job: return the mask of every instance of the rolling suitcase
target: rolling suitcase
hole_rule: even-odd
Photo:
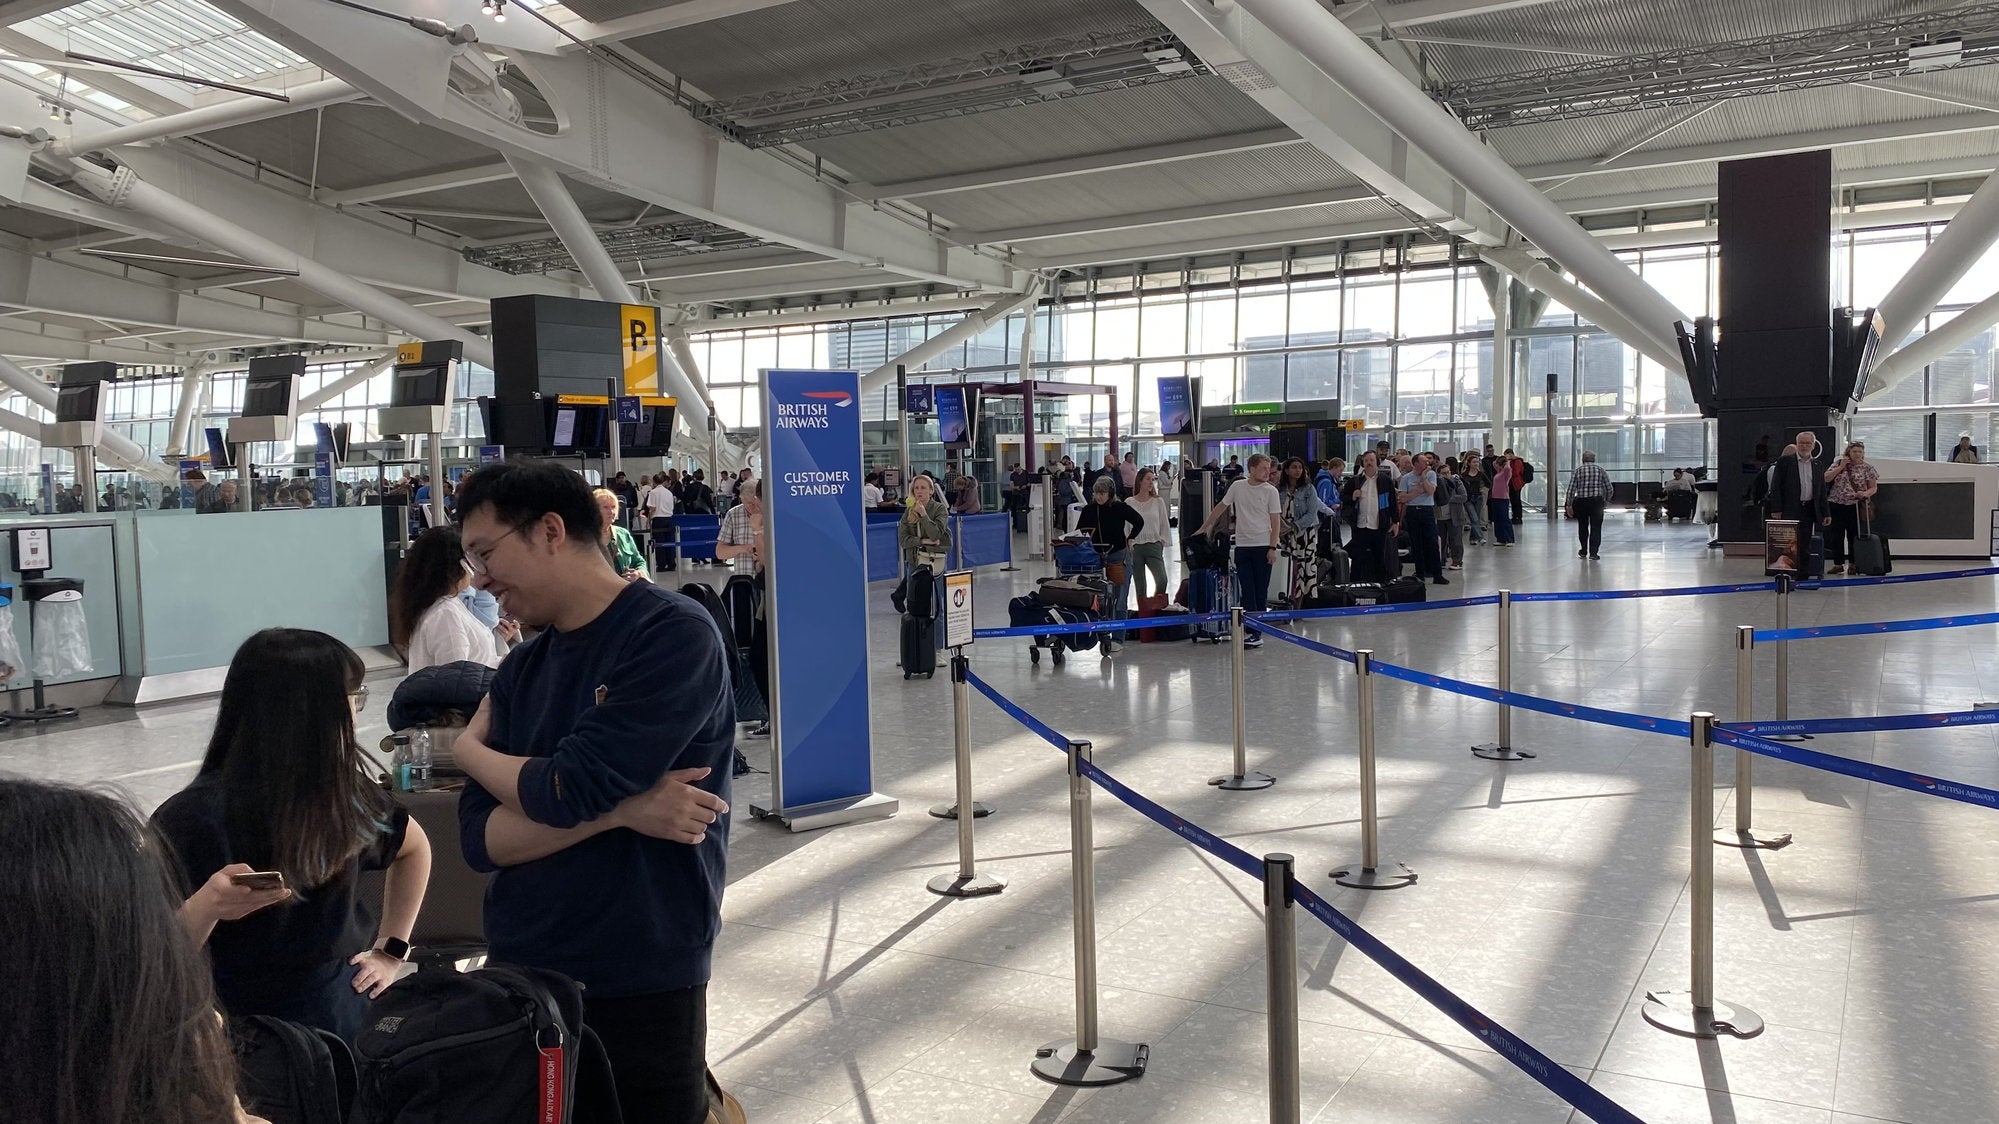
[[[1380,603],[1387,604],[1425,602],[1427,598],[1425,582],[1420,578],[1409,576],[1403,576],[1382,584]]]
[[[721,591],[721,597],[726,608],[730,627],[730,639],[739,652],[751,647],[762,598],[762,585],[754,576],[739,573],[730,577]]]
[[[1862,520],[1853,548],[1853,569],[1864,576],[1883,576],[1892,573],[1892,555],[1890,541],[1885,534],[1871,531],[1871,521]]]
[[[1229,578],[1227,570],[1196,570],[1190,575],[1188,607],[1194,615],[1228,611],[1229,606]],[[1230,636],[1227,624],[1223,622],[1204,622],[1193,625],[1191,639],[1219,643]]]
[[[1164,592],[1138,599],[1136,616],[1143,618],[1157,617],[1164,613],[1168,603],[1167,596]],[[1159,640],[1157,628],[1145,627],[1137,630],[1137,639],[1143,643],[1151,643]]]
[[[1335,585],[1345,585],[1351,581],[1351,557],[1343,547],[1333,544],[1326,553],[1321,571],[1325,581]]]
[[[1189,614],[1188,610],[1179,606],[1168,606],[1159,612],[1160,623],[1150,630],[1158,642],[1171,642],[1192,639],[1194,629],[1192,625],[1185,622],[1184,618]]]
[[[933,677],[936,667],[935,618],[928,616],[919,616],[911,612],[901,617],[900,645],[900,664],[905,681],[915,675],[922,675],[927,678]]]

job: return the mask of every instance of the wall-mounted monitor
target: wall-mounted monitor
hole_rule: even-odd
[[[88,383],[66,385],[59,387],[55,415],[56,422],[94,422],[100,420],[100,396],[103,383]]]
[[[1162,376],[1158,380],[1161,432],[1165,436],[1190,436],[1194,434],[1194,411],[1191,384],[1188,375]]]
[[[276,376],[252,377],[246,381],[241,417],[289,417],[295,412],[294,395],[297,383],[293,376],[285,374]]]
[[[973,410],[976,404],[963,386],[936,386],[934,399],[939,425],[940,439],[946,447],[965,448],[973,445]]]
[[[391,406],[437,406],[445,403],[446,380],[451,364],[439,363],[396,367],[391,392]]]
[[[554,447],[560,449],[574,448],[576,442],[577,420],[577,408],[572,406],[558,406],[555,411],[551,442]]]

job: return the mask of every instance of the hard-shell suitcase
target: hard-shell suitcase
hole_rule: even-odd
[[[752,575],[739,573],[730,577],[721,591],[722,600],[727,608],[732,642],[738,650],[747,650],[752,644],[763,593],[761,583]]]
[[[1885,534],[1871,531],[1870,522],[1862,521],[1853,547],[1853,563],[1855,571],[1866,576],[1884,576],[1892,572],[1892,553],[1889,539]]]
[[[1426,586],[1421,578],[1410,576],[1396,578],[1382,585],[1381,603],[1388,604],[1422,602],[1427,600]]]
[[[1351,557],[1343,547],[1334,544],[1327,552],[1321,570],[1324,581],[1334,585],[1345,585],[1351,581]]]
[[[903,677],[906,681],[914,675],[933,676],[936,668],[935,618],[927,616],[920,617],[912,613],[901,617],[900,646]]]
[[[1158,642],[1171,642],[1191,639],[1194,633],[1194,626],[1184,620],[1190,613],[1184,607],[1170,606],[1160,611],[1159,618],[1161,622],[1149,630]]]
[[[1223,570],[1197,570],[1190,573],[1188,607],[1195,614],[1226,612],[1229,608],[1230,588],[1228,571]],[[1227,624],[1223,622],[1206,622],[1193,625],[1192,639],[1219,643],[1230,635]]]
[[[1168,603],[1167,595],[1163,592],[1138,599],[1136,616],[1143,618],[1157,617],[1165,611]],[[1137,639],[1144,644],[1158,641],[1157,629],[1147,627],[1137,630]]]

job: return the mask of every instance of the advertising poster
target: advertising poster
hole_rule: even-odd
[[[935,388],[935,403],[939,424],[940,440],[947,446],[961,446],[970,444],[970,421],[964,387],[941,386]]]
[[[1158,381],[1160,403],[1161,434],[1167,436],[1192,435],[1194,431],[1190,381],[1186,375],[1161,377]]]
[[[1801,576],[1804,564],[1803,547],[1799,521],[1772,519],[1765,521],[1766,576]]]
[[[797,829],[791,810],[843,802],[863,802],[873,795],[864,524],[861,493],[862,429],[857,373],[772,369],[765,374],[764,413],[768,616],[772,657],[773,789],[777,812]],[[894,811],[892,802],[870,814]]]
[[[313,477],[311,483],[311,488],[315,507],[326,508],[336,506],[336,492],[334,478],[335,456],[329,451],[314,454]]]

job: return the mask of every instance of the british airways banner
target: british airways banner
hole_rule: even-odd
[[[862,428],[858,374],[850,371],[768,370],[765,374],[764,415],[767,620],[771,641],[774,812],[796,829],[894,812],[895,804],[874,794],[868,680],[867,580],[862,495]]]

